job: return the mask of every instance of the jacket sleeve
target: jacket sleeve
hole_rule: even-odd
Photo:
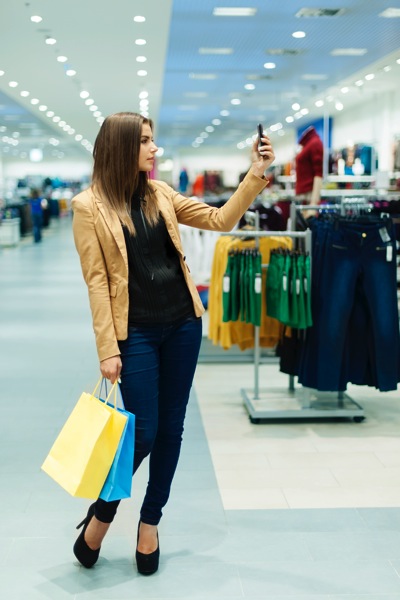
[[[173,203],[178,222],[187,225],[206,230],[211,230],[225,232],[231,231],[258,195],[267,185],[267,181],[249,172],[240,184],[238,188],[224,205],[220,208],[211,207],[205,203],[200,201],[196,201],[185,197],[176,192],[173,192]]]
[[[73,214],[73,231],[75,243],[80,259],[84,279],[87,285],[98,356],[100,361],[120,354],[119,348],[115,332],[112,314],[107,270],[102,249],[95,230],[94,216],[89,207],[74,198],[72,202]]]

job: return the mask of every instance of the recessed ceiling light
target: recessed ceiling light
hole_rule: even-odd
[[[306,33],[303,31],[296,31],[292,33],[292,37],[297,38],[302,38],[306,37]]]
[[[233,98],[231,101],[231,104],[234,105],[239,105],[241,104],[241,100],[237,98]]]
[[[148,95],[149,95],[147,91],[143,91],[139,93],[139,97],[140,99],[144,99],[148,97]]]
[[[345,87],[341,88],[341,92],[344,94],[345,94],[349,92],[349,89],[346,85]]]
[[[31,104],[34,105],[40,104],[39,103],[39,99],[35,98],[32,98],[31,100]]]
[[[400,64],[400,58],[395,61],[397,62],[395,63]]]
[[[145,22],[146,20],[147,19],[143,16],[138,15],[133,18],[133,20],[136,22]]]
[[[46,37],[45,43],[49,45],[52,45],[56,44],[57,40],[55,38],[49,37],[47,39]]]
[[[17,87],[18,86],[18,82],[14,81],[10,81],[9,84],[10,87],[13,88]]]
[[[147,61],[147,58],[144,56],[138,56],[137,58],[136,56],[136,61],[142,63]]]
[[[83,100],[84,99],[88,98],[90,94],[88,94],[90,93],[86,91],[82,91],[80,92],[80,96]]]
[[[372,73],[368,74],[365,77],[366,80],[369,81],[374,79],[375,77],[376,76]]]
[[[306,108],[304,108],[300,110],[301,114],[304,116],[308,114],[309,114],[309,110]]]
[[[276,64],[272,62],[267,62],[263,64],[264,68],[268,69],[272,69],[276,68]]]
[[[94,104],[90,106],[89,109],[91,112],[95,112],[98,108],[99,107]]]
[[[378,15],[381,17],[388,18],[399,18],[400,16],[400,8],[388,8]]]
[[[137,73],[137,75],[142,77],[147,75],[147,71],[145,70],[138,70]]]
[[[292,123],[294,120],[293,116],[287,116],[289,117],[285,117],[287,118],[285,119],[287,123]]]
[[[292,108],[295,112],[296,111],[300,109],[300,105],[299,103],[296,103],[292,104]]]
[[[357,80],[355,83],[356,86],[361,87],[363,84],[364,86],[364,81],[362,80]]]
[[[1,70],[0,71],[0,76],[3,76],[5,73],[5,71]]]
[[[202,132],[200,135],[201,138],[205,139],[209,137],[209,134],[206,132]]]
[[[257,13],[257,8],[241,7],[217,7],[213,9],[213,16],[253,16]]]
[[[43,20],[42,17],[38,16],[39,15],[35,15],[30,17],[31,21],[35,23],[39,23]]]
[[[93,116],[96,117],[96,118],[101,116],[101,111],[98,111],[98,110],[94,112]]]
[[[43,112],[47,110],[48,107],[45,105],[40,105],[39,107],[39,111]]]
[[[61,55],[57,57],[57,61],[63,63],[67,61],[68,60],[66,56],[63,56]]]
[[[48,112],[47,110],[46,116],[50,118],[54,116],[54,111],[49,110]]]
[[[368,49],[364,48],[337,48],[332,50],[330,53],[333,56],[362,56],[366,54]]]
[[[92,105],[94,102],[94,100],[90,98],[89,98],[85,100],[85,104],[88,106]]]
[[[230,112],[227,110],[221,110],[220,113],[220,115],[225,117],[230,115]]]
[[[24,90],[25,91],[21,91],[20,94],[23,97],[27,97],[31,94],[29,92]]]
[[[75,140],[77,141],[81,141],[83,138],[84,137],[80,134],[76,134],[78,135],[75,135]]]
[[[340,102],[336,102],[335,107],[338,111],[344,110],[343,109],[344,107],[342,103]]]
[[[253,84],[245,84],[244,87],[246,90],[253,90],[255,89],[255,85]]]
[[[213,125],[218,126],[222,124],[220,123],[222,123],[220,119],[213,119],[212,122]]]
[[[60,121],[60,117],[58,116],[54,116],[52,119],[54,123],[58,123]]]
[[[389,65],[388,65],[384,67],[383,70],[384,72],[388,72],[391,71],[392,67]]]
[[[211,133],[214,131],[214,127],[210,126],[208,126],[205,128],[206,132]]]
[[[136,45],[146,45],[146,43],[147,43],[145,39],[136,39],[135,42]]]
[[[66,70],[66,75],[69,76],[74,76],[76,75],[76,71],[73,69],[70,69]]]
[[[199,50],[199,54],[204,54],[204,55],[208,54],[215,55],[229,55],[233,53],[233,48],[223,47],[216,48],[200,47]]]

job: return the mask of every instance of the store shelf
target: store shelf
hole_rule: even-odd
[[[325,180],[329,182],[340,183],[370,183],[375,181],[376,177],[373,175],[364,175],[360,176],[348,175],[328,175]]]

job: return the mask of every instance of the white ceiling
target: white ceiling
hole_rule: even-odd
[[[156,121],[156,141],[165,148],[166,156],[192,144],[217,117],[221,121],[203,142],[203,148],[228,145],[233,147],[254,132],[256,123],[261,120],[267,127],[280,122],[286,127],[300,124],[287,125],[285,118],[294,114],[292,104],[296,101],[311,112],[302,121],[323,113],[313,105],[316,100],[333,95],[332,112],[337,99],[346,107],[369,95],[398,86],[400,79],[400,19],[380,16],[388,7],[400,10],[400,0],[241,0],[154,0],[146,3],[136,0],[30,0],[3,0],[0,11],[0,74],[0,132],[0,152],[4,159],[25,160],[32,146],[41,148],[46,159],[62,160],[79,157],[88,160],[99,125],[80,93],[87,90],[102,116],[124,110],[140,111],[139,92],[147,90],[150,116]],[[254,17],[217,17],[212,14],[214,6],[251,6],[257,10]],[[337,16],[297,17],[301,8],[345,9]],[[338,56],[331,53],[345,47],[364,51],[360,56]],[[199,48],[230,48],[229,54],[209,54]],[[294,39],[291,34],[299,29],[307,33],[303,39]],[[276,69],[264,69],[264,62],[275,62]],[[145,16],[145,23],[134,22],[134,15]],[[70,133],[52,120],[58,116]],[[35,14],[42,17],[40,24],[30,21]],[[373,71],[375,80],[367,81],[363,77]],[[57,40],[52,46],[44,42],[49,36]],[[57,62],[57,56],[67,56],[67,63]],[[137,74],[139,68],[148,71],[144,78]],[[75,76],[66,76],[66,69],[76,70]],[[339,91],[345,84],[350,88],[346,95]],[[139,38],[147,40],[142,47],[134,42]],[[365,82],[361,88],[353,85],[360,78]],[[137,56],[146,56],[146,63],[137,62]],[[255,90],[246,90],[244,85],[254,83]],[[21,91],[29,91],[29,96],[21,98]],[[232,98],[238,99],[241,104],[231,105]],[[220,116],[222,110],[230,111],[228,116]],[[81,145],[86,139],[89,152]],[[30,104],[32,99],[40,100],[37,105]],[[9,87],[12,81],[18,82],[17,87]]]

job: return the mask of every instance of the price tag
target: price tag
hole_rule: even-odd
[[[230,277],[229,275],[225,275],[223,278],[223,292],[225,293],[229,293],[230,291]]]
[[[258,274],[257,273],[255,278],[254,285],[254,290],[256,294],[261,294],[262,286],[262,280],[260,275]]]
[[[392,245],[388,245],[386,248],[386,258],[387,262],[391,262],[393,259],[393,247]]]
[[[379,231],[380,235],[383,242],[389,242],[391,239],[388,232],[386,227],[383,227],[379,229]]]
[[[298,279],[296,279],[296,294],[299,295],[300,295],[300,280]]]
[[[287,292],[287,276],[288,275],[284,274],[282,279],[283,291]]]

